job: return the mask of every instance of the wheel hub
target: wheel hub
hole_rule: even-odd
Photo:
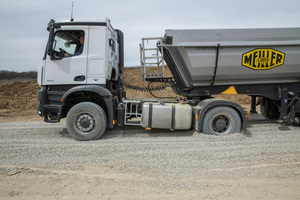
[[[79,116],[76,123],[76,127],[80,130],[78,131],[85,132],[91,132],[89,131],[93,130],[94,126],[95,126],[95,122],[93,116],[92,116],[88,114],[83,114]]]
[[[222,132],[226,131],[228,128],[228,119],[226,117],[222,116],[219,116],[215,118],[213,123],[213,127],[214,131],[221,133]]]
[[[223,119],[218,119],[216,122],[216,128],[219,129],[224,129],[226,126],[226,121]]]
[[[82,119],[80,122],[81,126],[84,128],[88,128],[90,125],[90,121],[87,119]]]

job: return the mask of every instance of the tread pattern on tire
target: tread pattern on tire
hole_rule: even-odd
[[[92,102],[83,102],[78,104],[77,104],[70,109],[67,115],[66,122],[67,129],[70,135],[77,140],[81,141],[96,140],[100,138],[104,133],[107,127],[107,117],[103,109],[98,105]],[[82,134],[76,127],[75,125],[77,116],[82,113],[88,113],[92,115],[94,117],[95,121],[95,128],[89,133]]]

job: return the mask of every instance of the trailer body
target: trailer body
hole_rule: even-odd
[[[164,43],[162,45],[168,50],[171,58],[174,62],[176,69],[184,87],[219,85],[237,85],[287,83],[300,82],[300,59],[300,28],[271,28],[269,29],[222,29],[200,30],[166,30]]]

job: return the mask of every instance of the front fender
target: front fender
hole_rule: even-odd
[[[108,123],[108,128],[113,128],[113,118],[114,114],[113,107],[113,96],[109,90],[108,89],[98,85],[86,85],[84,86],[77,86],[72,88],[65,93],[61,99],[61,103],[63,104],[68,97],[70,95],[76,92],[93,92],[97,94],[104,99],[104,101],[106,105],[108,116],[107,115]]]
[[[77,86],[70,89],[65,93],[61,99],[61,103],[62,102],[71,94],[76,92],[85,91],[94,92],[98,94],[99,96],[104,97],[112,97],[112,96],[111,92],[107,89],[101,86],[95,85],[87,85],[83,86]]]

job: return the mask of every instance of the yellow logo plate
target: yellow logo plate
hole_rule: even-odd
[[[272,49],[255,49],[251,51],[243,54],[242,57],[242,65],[249,68],[256,70],[265,70],[273,68],[284,64],[285,57],[285,53]]]

